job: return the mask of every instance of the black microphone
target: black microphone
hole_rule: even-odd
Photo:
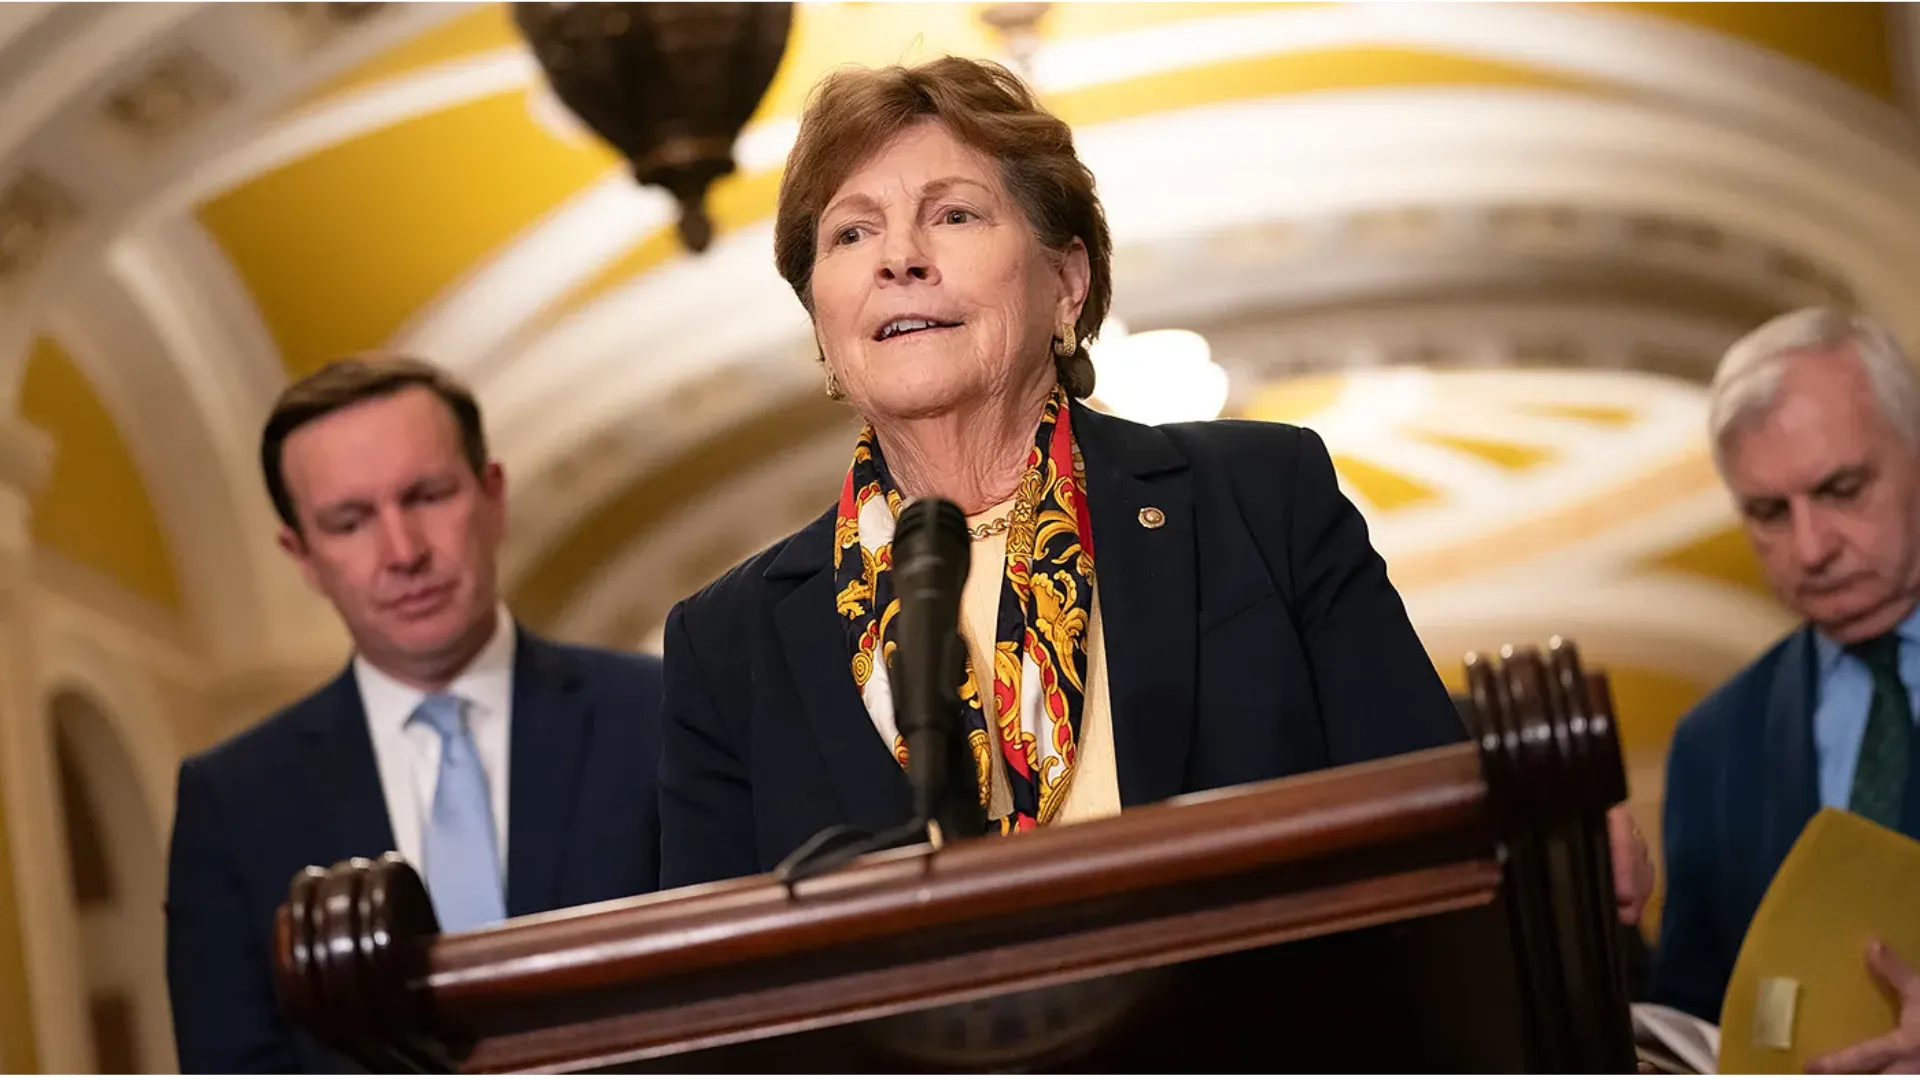
[[[977,798],[977,782],[967,746],[959,696],[966,656],[959,628],[961,598],[970,563],[969,533],[964,513],[951,501],[931,497],[916,500],[900,511],[892,544],[893,582],[900,606],[891,635],[894,647],[889,666],[897,726],[906,743],[916,819],[938,823],[945,838],[979,835],[985,832],[985,813]]]

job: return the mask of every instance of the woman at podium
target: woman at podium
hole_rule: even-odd
[[[909,819],[912,802],[887,662],[899,602],[890,546],[899,509],[925,495],[954,502],[967,516],[969,558],[959,608],[967,661],[961,694],[973,780],[990,831],[1009,833],[1091,819],[1173,796],[1421,750],[1465,739],[1465,730],[1353,505],[1340,493],[1326,447],[1311,430],[1238,420],[1146,427],[1088,408],[1095,381],[1087,346],[1109,312],[1112,256],[1105,215],[1067,125],[1039,107],[1017,78],[992,64],[949,58],[916,67],[838,72],[818,87],[788,160],[775,222],[776,263],[813,320],[825,391],[864,420],[838,498],[816,521],[736,567],[673,610],[665,628],[666,704],[661,771],[663,888],[765,872],[832,825],[885,831]]]

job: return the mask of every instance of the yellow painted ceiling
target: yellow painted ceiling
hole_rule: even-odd
[[[650,529],[661,524],[707,489],[719,487],[768,464],[790,447],[834,424],[852,422],[849,409],[820,395],[810,394],[763,412],[723,436],[689,449],[599,505],[582,523],[549,549],[508,598],[517,615],[535,627],[550,625],[589,582]],[[833,491],[820,492],[821,510],[832,501]]]
[[[348,141],[290,164],[205,204],[199,218],[230,256],[280,345],[289,373],[299,375],[336,355],[379,345],[479,260],[619,162],[599,144],[568,145],[547,132],[529,115],[523,91],[496,95]],[[1062,94],[1049,103],[1073,123],[1088,124],[1205,103],[1369,85],[1526,85],[1576,89],[1569,81],[1514,66],[1400,49],[1341,49],[1295,57],[1223,63],[1200,70],[1143,77],[1096,90]],[[983,51],[989,46],[964,9],[950,5],[879,5],[857,26],[836,8],[811,6],[760,114],[794,116],[820,75],[849,59],[887,63],[918,37],[927,43],[913,52]],[[777,171],[726,178],[710,194],[710,211],[721,234],[770,216],[777,191]],[[681,253],[666,229],[616,259],[555,310],[555,317]]]
[[[181,609],[180,589],[167,541],[136,465],[113,421],[83,375],[58,343],[43,337],[34,344],[24,377],[20,402],[21,416],[50,436],[55,446],[50,477],[33,501],[32,533],[37,544],[105,575],[137,595],[171,611]]]
[[[1899,101],[1896,59],[1889,30],[1893,14],[1885,3],[1653,3],[1629,2],[1610,6],[1693,25],[1756,45],[1825,72],[1882,101]]]
[[[616,157],[598,145],[569,145],[542,132],[528,114],[521,93],[487,97],[353,140],[278,170],[203,206],[200,219],[223,246],[273,331],[290,374],[303,374],[338,356],[379,346],[448,284],[549,209],[612,167]]]
[[[507,3],[488,3],[453,18],[388,49],[355,68],[320,85],[298,103],[298,108],[430,68],[439,64],[511,47],[518,48],[520,41]]]
[[[1760,562],[1742,528],[1735,524],[1651,559],[1645,564],[1647,568],[1690,574],[1735,587],[1759,596],[1770,597],[1774,595],[1765,578]]]
[[[617,167],[616,157],[596,144],[570,147],[543,129],[527,114],[524,92],[514,91],[416,119],[320,152],[213,200],[202,209],[202,220],[227,250],[259,303],[292,373],[303,373],[331,356],[380,344],[472,266],[606,170]],[[1378,85],[1520,84],[1581,88],[1527,68],[1402,49],[1345,48],[1146,77],[1114,86],[1060,94],[1051,104],[1076,124],[1091,124],[1170,108],[1278,94]],[[974,4],[799,4],[788,52],[758,117],[794,117],[820,74],[845,63],[880,64],[953,52],[981,54],[997,46]],[[1829,71],[1873,94],[1892,93],[1881,5],[1743,4],[1626,4],[1624,8],[1733,35]],[[330,82],[303,104],[360,91],[433,66],[497,51],[523,49],[505,5],[489,4],[454,18]],[[1086,3],[1059,5],[1046,17],[1045,32],[1060,40],[1137,29],[1267,5]],[[562,313],[680,253],[669,232],[644,239],[554,310]],[[764,175],[730,179],[712,194],[715,223],[723,233],[770,213],[776,178]]]
[[[1559,456],[1548,449],[1519,442],[1453,433],[1430,432],[1413,429],[1407,433],[1415,439],[1467,455],[1510,472],[1520,473],[1551,463]]]
[[[1439,491],[1413,478],[1354,456],[1335,453],[1330,458],[1341,480],[1365,499],[1368,504],[1382,512],[1395,512],[1433,504],[1442,497]]]
[[[518,91],[474,101],[333,147],[214,198],[200,209],[201,220],[222,244],[258,302],[292,373],[308,371],[328,357],[381,343],[461,275],[572,194],[619,164],[599,145],[571,146],[551,136],[530,117]],[[36,533],[42,542],[120,580],[142,596],[177,609],[180,589],[157,520],[124,445],[78,373],[54,344],[36,345],[25,406],[38,425],[55,433],[63,452],[36,514]],[[1356,85],[1524,82],[1582,89],[1521,68],[1408,50],[1344,49],[1268,61],[1216,65],[1207,71],[1146,78],[1097,91],[1062,94],[1054,104],[1076,123],[1093,123],[1164,108]],[[972,4],[800,4],[793,42],[760,116],[792,116],[819,74],[841,62],[884,63],[950,52],[979,53],[995,47]],[[1615,6],[1728,34],[1824,70],[1869,94],[1891,100],[1895,84],[1882,4],[1637,4]],[[461,15],[324,85],[301,105],[355,92],[446,62],[521,46],[505,5],[488,4]],[[1047,16],[1047,33],[1069,39],[1248,9],[1240,4],[1088,4],[1059,5]],[[775,176],[764,174],[725,180],[712,195],[712,208],[723,231],[763,218],[771,209]],[[570,303],[583,302],[679,253],[669,233],[648,238],[592,280]],[[586,534],[562,543],[562,550],[601,550],[612,543]],[[1419,491],[1403,490],[1384,499],[1419,499]]]
[[[1212,64],[1202,70],[1164,73],[1088,90],[1059,94],[1049,99],[1048,106],[1072,124],[1085,126],[1176,109],[1280,95],[1378,86],[1521,85],[1556,89],[1593,91],[1593,87],[1519,67],[1404,49],[1335,49],[1281,59],[1267,58]],[[780,170],[731,176],[716,185],[708,201],[718,235],[770,218],[775,210]],[[657,231],[596,274],[548,314],[555,320],[682,253],[671,227]]]
[[[844,418],[844,410],[810,397],[790,403],[643,477],[601,505],[540,557],[511,600],[535,626],[556,618],[590,582],[643,535],[669,518],[687,495],[685,472],[714,483],[755,469],[789,446]],[[1406,589],[1438,584],[1505,558],[1541,558],[1618,520],[1624,491],[1633,492],[1634,509],[1649,512],[1718,488],[1704,447],[1628,480],[1626,488],[1594,492],[1592,498],[1510,527],[1496,539],[1476,537],[1435,550],[1406,553],[1395,558],[1395,579]],[[1764,597],[1769,595],[1744,536],[1733,527],[1671,551],[1648,554],[1641,566],[1696,574]],[[1335,447],[1331,457],[1343,483],[1367,501],[1375,513],[1389,514],[1435,506],[1447,495],[1414,477]],[[1468,434],[1426,430],[1417,416],[1396,428],[1396,435],[1467,455],[1513,474],[1551,467],[1560,459],[1556,450],[1501,437],[1495,429]],[[1233,415],[1271,421],[1308,422],[1335,403],[1349,380],[1339,374],[1279,380],[1251,395]],[[1602,430],[1622,428],[1635,419],[1632,411],[1619,406],[1533,400],[1513,403],[1514,409],[1580,421]]]

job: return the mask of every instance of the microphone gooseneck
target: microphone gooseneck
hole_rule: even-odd
[[[900,606],[889,631],[891,650],[886,661],[897,727],[908,750],[908,778],[913,794],[912,818],[900,826],[875,834],[848,826],[833,826],[816,835],[776,867],[776,876],[791,890],[804,879],[828,872],[862,854],[931,834],[947,841],[986,833],[985,809],[980,805],[958,690],[965,678],[965,647],[959,631],[961,599],[970,564],[971,541],[964,513],[949,500],[929,496],[912,502],[900,512],[891,546],[894,590]]]
[[[909,780],[914,794],[914,815],[922,821],[938,823],[942,836],[956,838],[985,832],[984,811],[979,808],[971,760],[967,752],[958,690],[964,678],[965,650],[959,631],[961,598],[970,563],[970,538],[964,513],[950,500],[930,496],[910,503],[899,515],[892,544],[893,578],[900,609],[895,618],[889,667],[896,721],[907,747]]]

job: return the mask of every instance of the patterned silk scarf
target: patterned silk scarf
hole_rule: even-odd
[[[1053,819],[1071,783],[1086,687],[1087,643],[1094,587],[1092,534],[1086,505],[1083,464],[1071,434],[1068,398],[1056,387],[1044,410],[1011,515],[993,655],[992,722],[987,719],[971,657],[960,689],[982,806],[988,805],[997,757],[1004,761],[1013,812],[997,821],[1003,833],[1028,830]],[[892,483],[871,425],[860,436],[839,503],[834,560],[837,603],[851,653],[853,677],[878,732],[904,769],[908,752],[895,720],[885,658],[892,653],[891,625],[900,610],[891,582],[891,543],[902,497]]]

